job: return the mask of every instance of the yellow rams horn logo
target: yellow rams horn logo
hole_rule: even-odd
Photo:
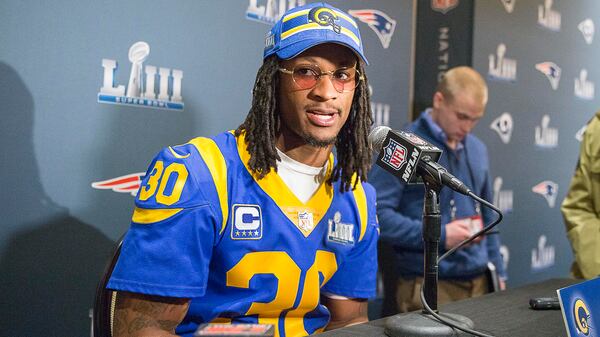
[[[338,15],[332,10],[328,8],[324,7],[316,7],[311,9],[308,15],[309,22],[314,22],[322,26],[332,26],[333,31],[340,35],[341,30],[341,26],[334,21],[338,21]]]
[[[573,312],[576,324],[577,330],[583,334],[583,335],[588,336],[590,331],[589,321],[590,315],[589,311],[585,302],[581,299],[577,299],[573,306]]]

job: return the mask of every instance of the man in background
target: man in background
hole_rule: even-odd
[[[562,204],[561,209],[565,222],[568,238],[571,244],[575,260],[572,265],[571,273],[574,278],[589,279],[594,278],[600,275],[600,149],[600,112],[597,112],[588,124],[584,134],[580,149],[579,160],[566,197]]]
[[[488,97],[487,86],[481,75],[471,68],[462,66],[449,70],[439,84],[433,97],[433,106],[422,113],[407,129],[443,150],[439,163],[467,185],[476,194],[487,200],[491,200],[492,196],[487,150],[484,144],[470,132],[483,116]],[[396,296],[397,309],[401,312],[413,311],[421,308],[420,287],[423,281],[423,257],[422,220],[424,189],[423,185],[406,185],[379,167],[374,167],[370,175],[370,181],[377,190],[377,210],[383,244],[392,246],[392,264],[398,277]],[[506,276],[499,250],[500,242],[498,235],[489,235],[460,249],[439,263],[438,304],[481,295],[491,291],[486,273],[490,260],[500,276],[500,288],[504,289]],[[440,195],[441,221],[442,225],[440,246],[444,252],[449,250],[496,218],[493,213],[486,209],[482,210],[478,202],[448,188],[442,188]]]

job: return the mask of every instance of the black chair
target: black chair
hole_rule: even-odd
[[[488,289],[490,293],[500,291],[500,279],[495,266],[492,262],[488,262],[487,267],[486,274],[488,282]]]
[[[117,292],[107,289],[106,286],[111,276],[116,263],[120,254],[123,236],[117,241],[117,243],[112,256],[105,267],[103,274],[97,286],[92,315],[92,337],[112,337],[112,332],[114,313],[117,296]]]

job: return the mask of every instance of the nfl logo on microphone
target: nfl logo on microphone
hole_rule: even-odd
[[[406,160],[407,149],[395,140],[390,138],[388,144],[383,149],[383,155],[381,160],[388,165],[398,171],[404,164]]]

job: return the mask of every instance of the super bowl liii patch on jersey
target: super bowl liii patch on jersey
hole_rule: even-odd
[[[341,212],[336,212],[333,219],[328,219],[328,235],[327,237],[328,241],[335,242],[342,244],[352,245],[355,243],[354,236],[354,224],[347,224],[341,222]]]

